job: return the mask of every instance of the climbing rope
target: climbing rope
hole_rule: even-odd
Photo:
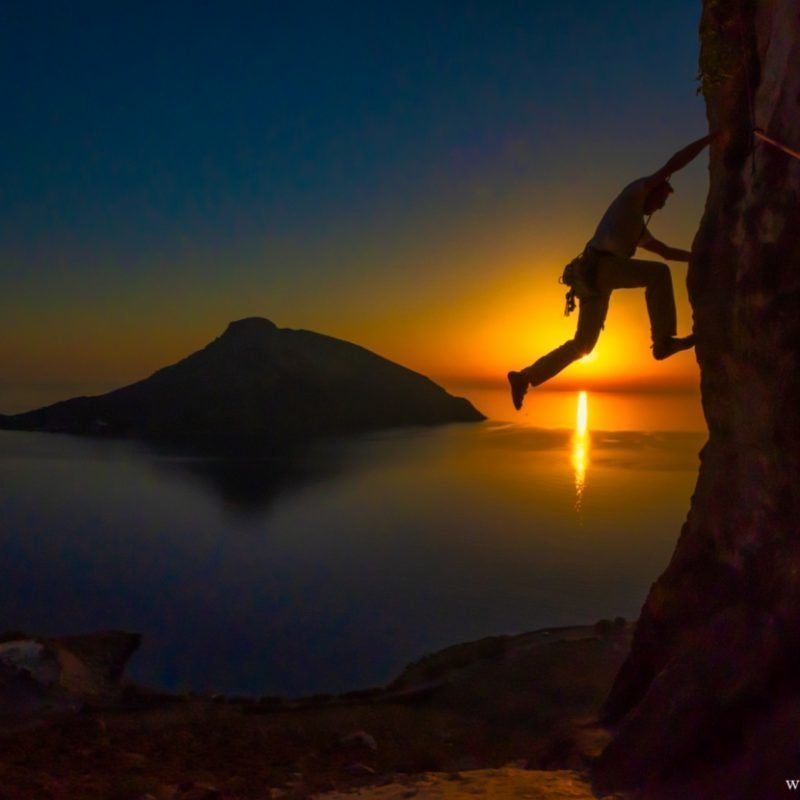
[[[759,138],[759,139],[772,145],[787,154],[799,160],[800,160],[800,152],[791,148],[768,136],[759,128],[754,128],[753,135]]]

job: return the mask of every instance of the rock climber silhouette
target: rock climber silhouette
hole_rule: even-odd
[[[648,229],[649,216],[664,206],[673,189],[669,181],[670,175],[688,165],[716,136],[711,134],[681,149],[659,170],[626,186],[607,209],[586,249],[565,271],[564,280],[572,288],[568,295],[568,311],[573,297],[579,298],[578,327],[574,337],[526,368],[508,373],[513,404],[517,410],[521,408],[528,386],[538,386],[556,375],[571,363],[592,351],[602,330],[613,290],[621,288],[644,288],[651,329],[653,358],[661,360],[694,345],[694,335],[676,337],[676,311],[670,269],[664,262],[632,259],[638,246],[672,261],[689,262],[689,251],[671,247],[654,238]]]

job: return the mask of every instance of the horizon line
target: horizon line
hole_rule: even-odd
[[[700,394],[700,386],[695,382],[638,380],[629,381],[575,380],[565,380],[535,387],[537,392],[576,392],[583,391],[599,393],[640,394]],[[451,389],[464,390],[508,390],[508,384],[505,379],[456,376],[433,378],[437,382]]]

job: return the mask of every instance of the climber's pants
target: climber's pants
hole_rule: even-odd
[[[522,371],[534,387],[553,377],[574,361],[588,354],[593,350],[604,324],[612,291],[623,288],[645,288],[645,296],[651,328],[651,337],[654,342],[676,335],[676,311],[670,269],[664,262],[629,259],[608,255],[593,255],[594,290],[579,298],[579,311],[577,329],[575,336]]]

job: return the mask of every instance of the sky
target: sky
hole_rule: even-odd
[[[305,328],[353,341],[454,388],[503,384],[507,370],[524,366],[573,335],[576,317],[564,318],[560,270],[583,248],[608,204],[627,182],[657,170],[678,149],[707,132],[703,102],[696,92],[700,3],[695,0],[538,3],[532,0],[378,3],[6,2],[0,5],[0,97],[3,119],[0,155],[0,412],[12,413],[78,394],[99,393],[135,381],[207,344],[233,319],[263,315],[282,327]],[[604,333],[593,355],[553,380],[554,388],[692,388],[699,380],[691,352],[657,364],[651,358],[643,291],[616,292]],[[706,154],[673,178],[676,192],[649,225],[653,234],[674,247],[689,248],[703,211],[707,185]],[[681,334],[691,329],[684,264],[672,264]]]

